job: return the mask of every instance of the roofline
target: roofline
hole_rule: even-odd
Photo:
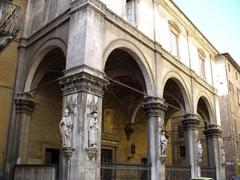
[[[239,73],[240,71],[240,66],[238,64],[232,57],[228,52],[224,52],[226,53],[219,54],[225,57],[238,71]]]
[[[173,1],[174,0],[167,0],[175,6],[173,7],[177,7],[175,8],[185,17],[183,18],[187,18],[185,19],[190,22],[190,23],[197,31],[207,42],[208,44],[209,42],[209,45],[218,53],[216,54],[220,54],[220,53],[211,42],[207,39],[205,35],[203,35],[203,34],[196,26],[187,16]]]

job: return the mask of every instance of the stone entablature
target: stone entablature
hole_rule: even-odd
[[[93,94],[97,96],[102,97],[104,93],[104,89],[107,87],[108,81],[104,79],[94,76],[85,72],[82,72],[74,75],[68,76],[61,78],[59,82],[62,87],[63,93],[64,96],[80,92],[89,92],[87,93]]]

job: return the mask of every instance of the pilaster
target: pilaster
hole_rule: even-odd
[[[68,131],[70,135],[70,143],[68,147],[62,147],[61,167],[60,178],[62,180],[91,180],[100,179],[100,162],[101,140],[102,97],[103,97],[104,88],[106,88],[108,81],[99,77],[90,74],[85,72],[79,72],[81,73],[74,74],[70,76],[66,76],[60,79],[60,85],[62,85],[63,95],[63,110],[64,112],[67,108],[70,112],[66,115],[63,114],[63,117],[60,123],[64,121],[64,118],[69,120],[71,123],[71,127]],[[61,125],[59,125],[60,131],[61,133]],[[63,139],[64,134],[63,134],[61,139]]]
[[[16,119],[16,123],[19,124],[19,129],[17,130],[18,132],[16,133],[17,137],[16,138],[18,146],[17,147],[18,149],[16,161],[17,164],[25,164],[27,163],[27,159],[28,147],[29,142],[31,114],[34,108],[35,104],[31,95],[32,94],[24,93],[17,93],[15,99]]]
[[[148,136],[148,156],[149,164],[151,164],[151,173],[148,174],[148,178],[152,180],[165,180],[165,167],[166,153],[165,155],[167,144],[167,140],[165,134],[162,132],[165,130],[164,123],[165,112],[167,108],[167,106],[165,103],[164,99],[161,99],[157,97],[153,97],[147,96],[144,100],[144,108],[146,112],[147,116]]]

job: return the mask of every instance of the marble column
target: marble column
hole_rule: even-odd
[[[59,125],[61,133],[61,126],[64,125],[64,118],[71,122],[68,131],[70,143],[62,144],[62,152],[60,170],[60,180],[93,180],[100,179],[100,162],[101,140],[101,134],[102,100],[104,89],[107,85],[108,81],[104,79],[102,74],[98,76],[95,76],[85,72],[81,72],[73,75],[63,77],[60,82],[63,88],[63,118]],[[68,109],[70,113],[64,114],[64,113]],[[62,138],[61,137],[63,143],[63,136]]]
[[[18,93],[16,96],[15,100],[16,116],[16,122],[19,123],[19,129],[17,130],[18,132],[16,133],[18,141],[18,148],[16,162],[18,164],[26,164],[27,162],[28,147],[30,131],[30,126],[31,114],[35,104],[33,100],[31,95],[27,93]]]
[[[207,138],[208,146],[208,160],[210,169],[211,168],[215,168],[216,172],[216,180],[224,180],[226,179],[225,174],[225,153],[223,148],[222,139],[222,130],[218,125],[212,124],[210,126],[209,124],[205,132]]]
[[[198,125],[199,127],[200,122],[197,116],[193,114],[185,114],[183,118],[182,123],[184,127],[185,131],[185,135],[186,149],[187,160],[191,168],[191,177],[195,177],[200,176],[200,173],[201,171],[197,161],[196,150],[197,139],[196,138],[196,132]]]
[[[162,134],[162,130],[166,130],[164,128],[164,120],[165,112],[167,108],[167,106],[164,102],[164,100],[157,97],[151,97],[147,96],[149,97],[145,97],[144,108],[146,112],[147,116],[148,139],[148,161],[151,166],[151,171],[148,175],[148,179],[155,180],[165,180],[165,166],[166,156],[165,152],[163,153],[162,154],[161,145],[161,137],[162,135],[166,135]]]

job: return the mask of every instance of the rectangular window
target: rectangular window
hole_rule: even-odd
[[[229,79],[229,91],[233,93],[234,93],[234,89],[233,84]]]
[[[237,93],[238,99],[238,103],[240,106],[240,89],[237,88]]]
[[[184,138],[184,130],[183,125],[178,125],[178,138]]]
[[[238,72],[236,70],[235,73],[236,80],[238,80]]]
[[[186,157],[186,153],[185,146],[179,146],[180,159],[181,158],[185,158]]]
[[[58,164],[59,162],[59,152],[61,152],[57,149],[47,148],[45,150],[45,164]]]
[[[231,72],[231,68],[229,62],[228,65],[228,71]]]
[[[136,5],[134,0],[127,0],[126,2],[126,6],[127,20],[134,25],[136,25]]]
[[[178,42],[178,35],[171,31],[171,52],[174,56],[179,57],[179,53]]]
[[[205,70],[205,60],[201,58],[199,58],[200,64],[200,76],[204,79],[206,79]]]

